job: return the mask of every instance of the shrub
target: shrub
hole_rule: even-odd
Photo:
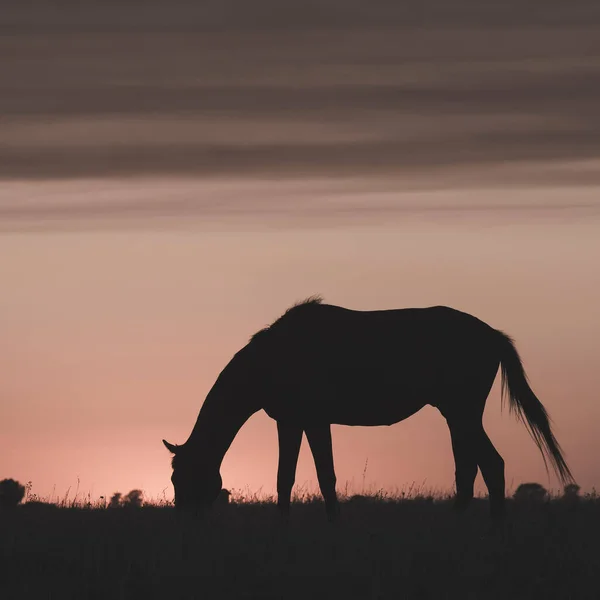
[[[9,508],[16,507],[22,500],[25,494],[25,486],[21,485],[18,481],[11,479],[5,479],[0,482],[0,507],[5,508]]]
[[[580,486],[574,483],[568,485],[564,487],[563,494],[564,499],[579,499]]]
[[[347,499],[345,503],[352,504],[356,504],[360,505],[369,504],[373,502],[373,498],[365,495],[359,494],[354,494]]]
[[[109,508],[117,508],[121,506],[121,502],[122,494],[119,492],[115,492],[111,497],[109,503]]]
[[[215,506],[219,507],[220,506],[229,505],[230,501],[231,492],[223,487],[219,493],[215,501]]]
[[[123,498],[122,502],[125,507],[134,508],[140,508],[143,504],[143,492],[138,489],[133,489]]]
[[[574,483],[565,486],[563,490],[563,494],[560,500],[563,504],[570,507],[574,507],[578,505],[580,501],[580,486]]]
[[[532,482],[530,483],[524,483],[519,485],[513,496],[516,501],[522,501],[532,503],[542,503],[548,496],[548,492],[541,484]]]

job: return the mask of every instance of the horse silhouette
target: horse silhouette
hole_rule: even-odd
[[[547,458],[564,484],[574,481],[551,428],[547,412],[530,387],[518,353],[511,338],[469,314],[445,306],[371,311],[356,311],[323,303],[317,296],[291,307],[273,324],[256,333],[223,369],[207,396],[188,440],[181,446],[162,441],[171,452],[176,509],[199,511],[213,504],[221,489],[220,463],[238,431],[251,415],[262,409],[277,422],[279,449],[277,480],[278,507],[284,515],[288,515],[302,435],[307,435],[328,517],[332,521],[339,514],[332,447],[331,424],[355,426],[388,426],[410,417],[427,404],[436,407],[447,420],[455,462],[456,494],[454,507],[462,512],[473,497],[474,481],[479,467],[488,489],[492,519],[505,516],[504,462],[481,425],[485,403],[500,366],[502,378],[502,403],[507,395],[510,409],[522,420],[541,452],[547,469]]]

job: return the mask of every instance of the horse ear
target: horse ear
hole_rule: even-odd
[[[163,439],[163,443],[168,450],[172,453],[174,454],[177,452],[178,446],[170,443]]]

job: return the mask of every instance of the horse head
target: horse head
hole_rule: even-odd
[[[185,446],[178,446],[163,440],[165,447],[173,454],[172,463],[173,472],[171,478],[174,487],[175,497],[175,506],[178,511],[197,514],[201,514],[211,507],[221,492],[222,486],[222,480],[218,469],[210,468],[204,463],[202,459]]]

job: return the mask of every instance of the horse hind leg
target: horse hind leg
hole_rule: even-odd
[[[491,517],[501,519],[504,515],[504,461],[492,444],[483,427],[482,420],[485,405],[499,366],[497,359],[483,356],[477,362],[480,366],[481,377],[469,379],[467,385],[462,384],[454,389],[455,393],[447,396],[445,401],[437,407],[447,420],[451,435],[456,467],[456,480],[457,494],[455,504],[457,509],[464,510],[473,496],[473,489],[478,466],[481,472],[489,493]],[[463,401],[455,402],[460,397]]]
[[[455,462],[455,472],[456,494],[454,503],[454,507],[458,512],[462,512],[469,506],[474,494],[474,483],[477,473],[478,467],[476,453],[475,427],[461,420],[448,420],[448,425],[450,430],[452,446]]]
[[[472,498],[474,482],[477,472],[477,466],[480,469],[489,494],[490,508],[491,517],[495,520],[502,520],[505,515],[505,488],[504,461],[493,445],[486,433],[480,420],[467,420],[463,418],[454,420],[448,419],[456,465],[456,481],[457,493],[455,504],[457,509],[464,510]]]
[[[490,511],[491,517],[495,520],[501,521],[505,516],[505,477],[504,460],[493,445],[482,426],[477,437],[477,459],[483,478],[488,489],[490,505]]]

